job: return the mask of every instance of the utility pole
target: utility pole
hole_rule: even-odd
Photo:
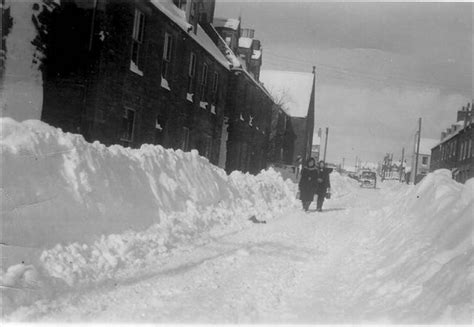
[[[422,119],[420,116],[418,123],[418,131],[417,133],[418,135],[416,149],[415,166],[415,170],[411,173],[414,173],[413,182],[415,185],[416,183],[416,178],[418,166],[419,148],[420,147],[421,131]]]
[[[404,146],[402,149],[402,154],[400,168],[399,167],[400,171],[400,174],[399,179],[400,177],[400,182],[402,182],[402,177],[404,170]]]
[[[326,153],[327,149],[328,133],[328,127],[326,127],[325,139],[325,143],[324,154],[323,161],[326,162]]]

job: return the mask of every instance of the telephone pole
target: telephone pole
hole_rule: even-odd
[[[327,126],[326,128],[325,139],[325,143],[324,154],[323,161],[326,162],[326,154],[327,148],[328,134],[328,130],[329,130]]]
[[[399,166],[400,172],[400,177],[399,175],[400,182],[402,182],[402,178],[404,170],[404,146],[402,149],[402,154],[400,168]]]
[[[420,117],[418,121],[418,129],[417,136],[418,134],[416,149],[415,165],[415,169],[412,173],[414,174],[413,181],[414,184],[416,184],[416,178],[418,166],[419,149],[420,145],[421,134],[422,118]]]

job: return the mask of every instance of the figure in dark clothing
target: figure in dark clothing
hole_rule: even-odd
[[[329,175],[332,170],[325,167],[324,161],[319,161],[316,171],[316,177],[315,192],[317,195],[317,211],[322,211],[322,206],[325,198],[330,192],[330,180]]]
[[[300,198],[304,210],[308,211],[310,205],[314,198],[316,181],[317,175],[315,160],[313,158],[309,158],[305,167],[302,168],[301,177],[299,183]]]

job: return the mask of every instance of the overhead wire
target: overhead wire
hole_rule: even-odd
[[[268,61],[272,63],[277,64],[282,61],[288,64],[290,63],[294,64],[309,65],[316,65],[318,69],[323,69],[331,72],[331,71],[339,74],[355,76],[375,81],[388,83],[391,80],[395,80],[405,82],[409,82],[413,84],[417,84],[421,86],[440,89],[454,89],[455,87],[442,84],[409,78],[402,76],[398,76],[390,74],[380,75],[361,71],[339,66],[331,65],[326,63],[316,62],[283,56],[272,53],[264,53],[265,58],[264,61]]]

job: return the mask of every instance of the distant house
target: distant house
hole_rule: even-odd
[[[420,145],[418,155],[418,164],[417,169],[416,176],[422,175],[426,175],[430,170],[431,154],[431,150],[439,141],[435,139],[425,138],[420,138]],[[416,147],[413,155],[413,159],[412,167],[415,167],[416,153]],[[414,178],[415,174],[411,174],[411,178]]]
[[[311,155],[313,138],[314,124],[314,74],[299,72],[268,70],[262,70],[260,76],[261,80],[269,91],[273,94],[276,99],[277,103],[281,103],[285,111],[291,118],[292,128],[296,137],[293,154],[293,163],[298,157],[307,158]]]
[[[474,137],[473,126],[472,103],[470,103],[457,112],[457,121],[441,133],[441,138],[432,149],[431,154],[431,171],[442,168],[450,169],[453,173],[453,177],[458,181],[463,183],[470,178],[474,178],[474,156],[473,141]]]
[[[318,161],[323,158],[322,157],[320,153],[320,149],[321,149],[320,145],[321,139],[320,137],[316,135],[317,136],[313,137],[313,143],[311,151],[311,157],[315,158],[316,161]]]

